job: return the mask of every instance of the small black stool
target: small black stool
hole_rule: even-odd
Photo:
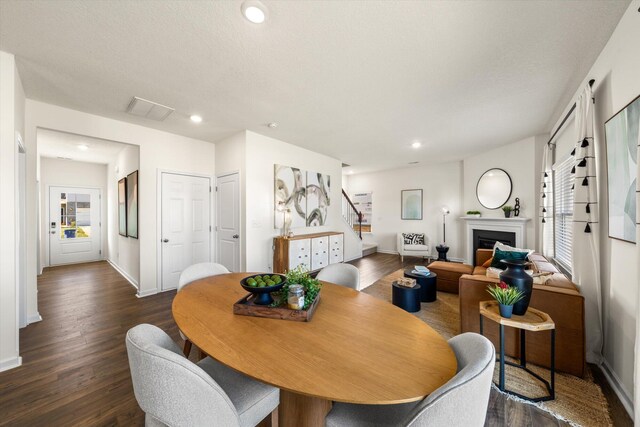
[[[420,300],[423,302],[432,302],[436,301],[437,297],[437,276],[435,272],[431,272],[426,276],[422,274],[413,273],[414,268],[409,268],[404,271],[404,277],[415,279],[417,284],[421,286],[421,293]]]
[[[392,303],[408,312],[416,312],[420,310],[421,289],[421,285],[416,285],[410,288],[400,286],[393,282],[392,289]]]

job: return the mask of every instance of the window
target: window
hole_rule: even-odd
[[[91,236],[90,205],[90,194],[62,193],[60,203],[60,221],[61,227],[60,231],[62,239],[87,238]]]
[[[568,158],[554,165],[554,225],[555,261],[562,267],[571,273],[572,258],[572,238],[574,193],[572,189],[573,177],[571,170],[575,163],[574,157],[570,156]]]

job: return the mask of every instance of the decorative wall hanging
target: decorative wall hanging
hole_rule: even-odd
[[[313,172],[307,172],[306,198],[307,204],[306,213],[307,211],[306,226],[320,226],[325,225],[327,217],[328,206],[330,205],[330,176],[325,174]]]
[[[518,217],[520,212],[520,201],[518,197],[515,198],[514,215],[516,217]]]
[[[420,189],[401,190],[401,220],[422,220],[423,216],[422,212],[423,210],[423,190]]]
[[[638,161],[637,150],[640,128],[640,95],[605,123],[605,130],[607,154],[609,231],[609,237],[636,243],[636,227],[635,222],[637,205],[635,198],[636,182],[637,178],[636,173]]]
[[[118,213],[119,235],[126,237],[127,235],[127,221],[126,184],[126,178],[123,178],[118,181]]]
[[[126,181],[126,189],[127,195],[126,199],[127,211],[127,236],[138,239],[138,171],[136,170],[127,176]]]
[[[275,192],[274,211],[284,203],[285,209],[289,209],[289,215],[275,215],[275,228],[283,228],[287,229],[305,227],[307,222],[306,208],[307,200],[306,196],[307,178],[306,172],[296,168],[280,165],[274,165],[275,175],[274,174],[275,182]],[[284,228],[283,218],[286,218],[287,224]]]

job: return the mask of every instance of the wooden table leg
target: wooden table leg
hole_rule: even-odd
[[[330,401],[323,399],[312,397],[281,390],[280,394],[279,417],[278,415],[279,427],[324,427],[326,414],[330,411],[332,405]]]

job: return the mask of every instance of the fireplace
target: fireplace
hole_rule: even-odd
[[[475,252],[478,247],[492,247],[497,240],[507,244],[521,248],[527,248],[527,224],[530,219],[522,217],[509,218],[497,217],[462,217],[466,227],[466,255],[465,260],[467,264],[475,265]],[[479,231],[481,233],[482,241],[476,237]],[[479,242],[482,245],[478,246]]]
[[[516,233],[503,231],[480,229],[473,229],[473,254],[475,254],[478,249],[492,249],[497,241],[512,246],[516,246]],[[475,255],[472,262],[475,266]]]

